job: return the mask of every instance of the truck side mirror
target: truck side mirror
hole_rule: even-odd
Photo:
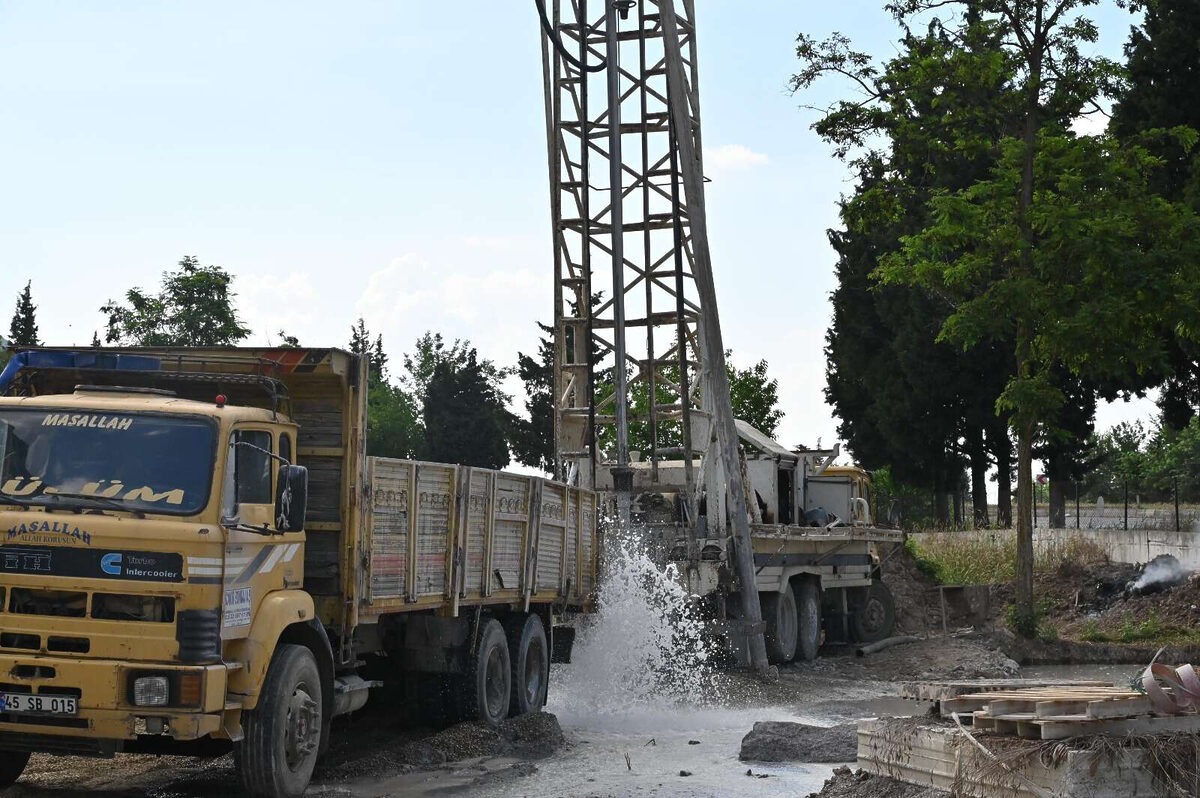
[[[308,488],[308,472],[306,467],[286,464],[279,466],[274,511],[277,532],[303,531],[306,511]]]

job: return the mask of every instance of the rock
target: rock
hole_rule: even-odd
[[[689,740],[687,744],[690,745],[699,745],[701,741],[697,740]]]
[[[507,740],[515,754],[528,757],[541,758],[549,756],[562,747],[565,741],[564,735],[555,715],[544,712],[538,712],[518,716],[501,722],[499,729],[500,734]]]
[[[688,777],[692,775],[693,774],[689,771],[685,770],[680,770],[679,772],[679,776],[682,777]]]
[[[755,722],[753,729],[742,740],[739,756],[742,761],[830,763],[854,762],[857,757],[857,724],[852,723],[829,727],[821,727],[789,722],[766,722]]]

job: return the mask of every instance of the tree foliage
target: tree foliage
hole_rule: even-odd
[[[496,469],[505,467],[510,461],[507,434],[509,424],[505,398],[499,391],[473,348],[465,348],[463,359],[439,358],[434,362],[432,372],[425,386],[424,409],[425,439],[425,456],[432,460]]]
[[[1164,163],[1156,178],[1155,187],[1164,197],[1200,208],[1200,157],[1196,148],[1189,148],[1169,131],[1183,126],[1200,131],[1200,80],[1196,80],[1196,65],[1200,63],[1200,15],[1194,0],[1158,0],[1145,4],[1142,25],[1133,28],[1125,50],[1127,79],[1115,103],[1110,130],[1122,140],[1139,142]],[[1160,393],[1159,404],[1165,425],[1177,430],[1186,427],[1200,405],[1200,348],[1163,330],[1168,343],[1171,372]]]
[[[540,338],[536,357],[518,352],[517,373],[525,387],[525,407],[529,419],[515,418],[511,428],[511,447],[516,460],[523,464],[552,474],[554,467],[553,416],[554,412],[553,382],[554,352],[551,327],[538,323],[539,328],[544,335]]]
[[[234,345],[249,335],[250,329],[242,325],[233,303],[234,295],[231,289],[232,275],[217,266],[202,266],[195,256],[186,256],[179,262],[177,271],[164,272],[160,291],[155,295],[138,288],[133,288],[126,292],[124,303],[109,300],[100,310],[107,316],[106,342],[120,345],[208,347]]]
[[[31,292],[31,281],[27,281],[26,285],[18,296],[13,316],[10,323],[8,338],[9,344],[15,346],[41,346],[36,318],[36,307],[33,303]]]

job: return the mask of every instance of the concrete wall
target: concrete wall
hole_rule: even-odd
[[[1200,569],[1200,534],[1194,528],[1181,531],[1154,529],[1050,529],[1039,527],[1034,530],[1034,547],[1043,550],[1053,546],[1064,545],[1073,537],[1082,537],[1102,547],[1115,562],[1143,563],[1160,554],[1167,553],[1177,557],[1185,569],[1192,570]],[[918,539],[945,536],[963,537],[970,536],[980,539],[1013,539],[1013,530],[974,530],[958,532],[919,533]]]

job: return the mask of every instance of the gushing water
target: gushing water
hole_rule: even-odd
[[[562,670],[562,681],[555,691],[570,714],[623,715],[673,707],[702,707],[722,700],[716,677],[714,645],[710,633],[673,565],[659,567],[648,554],[641,534],[635,529],[623,534],[614,529],[606,536],[603,571],[598,591],[596,616],[579,633],[572,657],[572,665]]]

